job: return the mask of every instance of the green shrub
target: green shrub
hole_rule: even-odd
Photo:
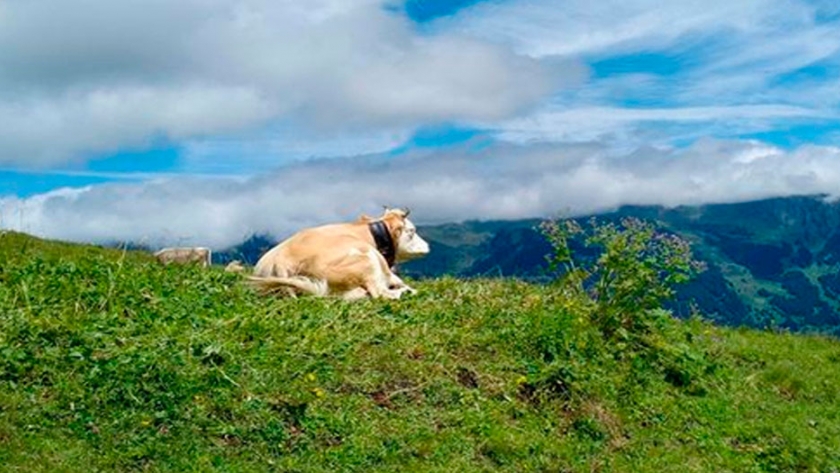
[[[635,218],[624,218],[619,225],[612,223],[599,223],[593,218],[586,230],[573,220],[542,222],[540,229],[552,246],[554,253],[548,256],[551,269],[561,272],[556,280],[566,293],[586,297],[591,304],[593,320],[606,338],[622,341],[654,330],[660,319],[651,316],[652,311],[660,309],[665,301],[674,295],[674,286],[688,281],[704,268],[702,263],[693,259],[689,243],[678,236],[657,232],[653,225]],[[581,238],[586,246],[599,251],[598,257],[583,264],[575,258],[570,247],[570,240]]]
[[[671,385],[698,393],[705,392],[698,383],[713,367],[703,350],[686,340],[690,332],[661,307],[674,293],[674,286],[688,281],[703,269],[702,263],[694,260],[688,242],[676,236],[657,232],[655,226],[635,218],[625,218],[617,225],[591,219],[586,230],[573,220],[542,222],[540,229],[552,246],[553,253],[548,256],[550,266],[557,274],[555,285],[569,305],[576,305],[576,310],[602,337],[601,344],[589,342],[589,347],[602,347],[600,355],[591,348],[581,355],[590,360],[605,355],[616,361],[627,360],[631,382],[638,382],[651,371],[659,374]],[[555,330],[534,334],[535,340],[542,352],[551,353],[549,340],[566,348],[566,355],[573,355],[571,348],[587,343],[570,341],[570,337],[581,337]],[[572,242],[582,242],[586,250],[593,251],[595,257],[581,258],[572,251]],[[563,314],[556,314],[555,325],[568,318]],[[541,322],[543,327],[551,327],[551,323]]]

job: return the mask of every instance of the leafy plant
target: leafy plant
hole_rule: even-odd
[[[600,223],[592,218],[586,229],[573,220],[542,222],[540,229],[550,243],[553,251],[547,258],[556,275],[555,287],[559,288],[566,305],[576,304],[575,313],[583,316],[602,338],[602,344],[589,342],[589,346],[601,346],[601,352],[590,350],[584,356],[588,360],[606,355],[605,365],[611,360],[628,360],[629,364],[610,368],[624,373],[622,385],[642,384],[652,374],[676,387],[695,394],[705,394],[704,380],[717,366],[702,347],[690,342],[691,335],[684,324],[679,324],[663,306],[664,302],[674,295],[674,287],[687,281],[703,269],[702,263],[694,260],[688,242],[676,236],[657,231],[653,224],[634,218],[626,218],[618,223]],[[556,331],[536,334],[535,338],[541,346],[554,347],[580,346],[586,331],[560,333]],[[567,350],[567,359],[574,360],[579,351]],[[590,379],[597,379],[592,369],[586,371]],[[554,314],[560,320],[566,317],[561,314]]]
[[[596,324],[607,338],[627,339],[635,335],[648,332],[656,321],[650,312],[662,307],[663,302],[674,295],[674,286],[687,282],[703,269],[703,263],[694,260],[689,243],[678,236],[660,232],[650,223],[632,217],[622,219],[619,226],[613,223],[599,223],[594,219],[590,220],[588,229],[584,229],[575,220],[545,221],[539,227],[552,246],[553,252],[548,258],[551,270],[559,271],[558,282],[566,292],[588,298],[593,306],[592,315]],[[570,246],[571,240],[583,240],[584,245],[601,252],[594,260],[580,262],[576,259]]]

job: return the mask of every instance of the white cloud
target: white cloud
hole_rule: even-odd
[[[556,76],[565,72],[511,52],[508,48],[487,44],[452,33],[420,34],[404,16],[384,10],[382,0],[315,0],[306,2],[255,0],[143,0],[84,0],[80,2],[10,0],[0,5],[0,123],[0,163],[20,165],[50,165],[127,147],[143,147],[150,139],[164,137],[180,140],[236,136],[275,122],[294,121],[298,126],[321,132],[378,132],[381,127],[404,130],[430,121],[487,120],[508,117],[536,104],[560,82]]]
[[[275,169],[279,162],[288,163],[316,158],[330,158],[387,152],[405,143],[411,136],[407,130],[400,128],[350,132],[325,132],[303,129],[299,127],[289,126],[285,127],[274,127],[257,133],[239,136],[232,139],[210,137],[203,139],[191,139],[184,144],[180,167],[181,172],[191,174],[222,174],[253,175]],[[235,161],[229,158],[235,156]]]
[[[242,88],[226,88],[195,86],[166,88],[124,88],[120,90],[96,90],[78,94],[69,93],[49,101],[30,98],[0,102],[0,120],[4,125],[0,129],[0,162],[43,165],[62,162],[81,153],[125,147],[142,147],[162,132],[173,139],[207,135],[265,120],[272,115],[271,105],[261,100],[256,91]]]
[[[455,28],[480,38],[512,45],[519,52],[536,57],[558,55],[571,56],[642,50],[662,50],[674,45],[677,40],[686,35],[716,33],[730,29],[743,31],[752,29],[769,17],[789,18],[791,14],[798,16],[808,8],[795,1],[753,0],[710,0],[705,2],[640,0],[606,0],[595,2],[584,0],[569,0],[560,4],[550,0],[522,0],[507,2],[483,2],[463,11],[454,17],[437,21],[440,30]]]
[[[738,133],[753,133],[772,129],[776,122],[781,119],[834,118],[838,117],[825,111],[785,105],[756,105],[656,108],[587,107],[565,109],[557,104],[545,107],[529,116],[505,121],[498,124],[497,137],[503,140],[520,143],[539,141],[583,142],[590,141],[617,142],[624,146],[643,143],[664,145],[676,138],[697,139],[709,134],[710,130],[716,130],[718,135],[732,135]],[[694,131],[674,131],[677,126],[690,126]]]
[[[637,0],[565,1],[560,4],[550,0],[517,0],[501,2],[482,2],[451,17],[437,20],[431,30],[440,31],[456,30],[483,40],[509,46],[519,53],[547,60],[564,57],[591,61],[620,59],[602,76],[597,68],[589,82],[554,96],[534,112],[493,123],[481,123],[508,140],[607,140],[625,149],[645,143],[674,143],[706,137],[728,137],[836,118],[840,104],[840,83],[833,73],[840,61],[840,30],[837,19],[828,18],[838,10],[827,3],[804,0],[713,0],[706,2]],[[815,65],[828,67],[824,73],[796,76],[800,69]]]
[[[73,190],[61,190],[24,199],[9,197],[0,199],[0,218],[5,226],[49,237],[83,241],[131,240],[153,244],[199,244],[220,248],[237,242],[253,232],[268,232],[281,237],[307,225],[352,219],[361,212],[376,212],[382,204],[411,206],[418,222],[431,223],[477,218],[490,219],[548,216],[561,212],[580,214],[607,210],[623,204],[650,204],[673,205],[742,201],[782,195],[826,193],[837,196],[840,188],[840,148],[808,146],[788,151],[752,141],[700,141],[686,149],[641,148],[619,155],[602,146],[593,144],[496,145],[476,155],[469,144],[445,153],[415,152],[395,157],[387,155],[310,161],[286,167],[266,176],[249,179],[169,179],[143,183],[103,185]]]
[[[831,2],[795,0],[711,0],[707,2],[636,0],[583,1],[517,0],[482,2],[420,29],[403,16],[383,8],[387,0],[183,0],[85,0],[71,4],[57,0],[9,0],[0,4],[0,126],[0,165],[53,167],[121,149],[141,149],[161,138],[168,138],[187,151],[185,169],[199,172],[242,169],[252,172],[309,156],[345,156],[383,151],[405,140],[417,126],[446,122],[487,127],[507,139],[610,139],[626,148],[648,141],[655,143],[692,139],[726,130],[765,131],[782,119],[821,118],[832,113],[840,103],[837,78],[820,78],[802,88],[797,81],[776,83],[776,78],[818,61],[840,61],[840,28],[820,20],[838,10]],[[582,61],[659,51],[682,65],[675,74],[628,74],[588,80]],[[722,111],[724,122],[691,118],[706,111]],[[623,103],[655,103],[649,111],[623,110]]]

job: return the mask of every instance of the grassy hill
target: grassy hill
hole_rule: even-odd
[[[242,285],[239,277],[219,270],[157,265],[145,254],[49,242],[14,233],[0,234],[0,471],[694,471],[831,471],[840,468],[840,342],[826,337],[719,328],[696,320],[676,321],[660,310],[645,314],[653,329],[630,338],[608,338],[598,329],[592,307],[555,286],[500,280],[433,279],[416,283],[419,295],[398,301],[279,300],[259,297]]]
[[[769,199],[751,202],[670,208],[629,206],[597,217],[602,220],[615,221],[627,216],[633,216],[657,222],[665,229],[691,240],[698,257],[707,263],[708,270],[678,291],[676,301],[670,307],[683,317],[689,315],[695,305],[709,318],[721,324],[762,328],[777,327],[798,331],[840,335],[840,204],[806,196]],[[541,221],[531,219],[512,221],[474,221],[421,227],[420,232],[430,243],[432,251],[428,257],[405,264],[401,269],[403,273],[416,278],[452,276],[463,278],[512,277],[537,282],[549,281],[545,257],[551,246],[535,228]],[[236,247],[213,254],[216,261],[222,263],[235,259],[253,263],[276,242],[272,237],[256,235]]]

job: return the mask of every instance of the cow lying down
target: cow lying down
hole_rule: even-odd
[[[196,263],[203,267],[209,267],[211,264],[211,249],[203,247],[181,247],[177,248],[165,248],[154,253],[154,257],[160,262],[164,264],[175,263],[181,264]]]
[[[383,215],[375,219],[364,215],[354,222],[324,225],[303,230],[274,247],[261,257],[254,268],[254,272],[248,281],[261,292],[295,296],[301,294],[324,295],[336,295],[346,299],[357,299],[366,297],[398,299],[404,292],[417,292],[404,283],[391,269],[395,263],[427,255],[430,246],[416,232],[415,225],[407,218],[410,211],[401,209],[386,209]]]

